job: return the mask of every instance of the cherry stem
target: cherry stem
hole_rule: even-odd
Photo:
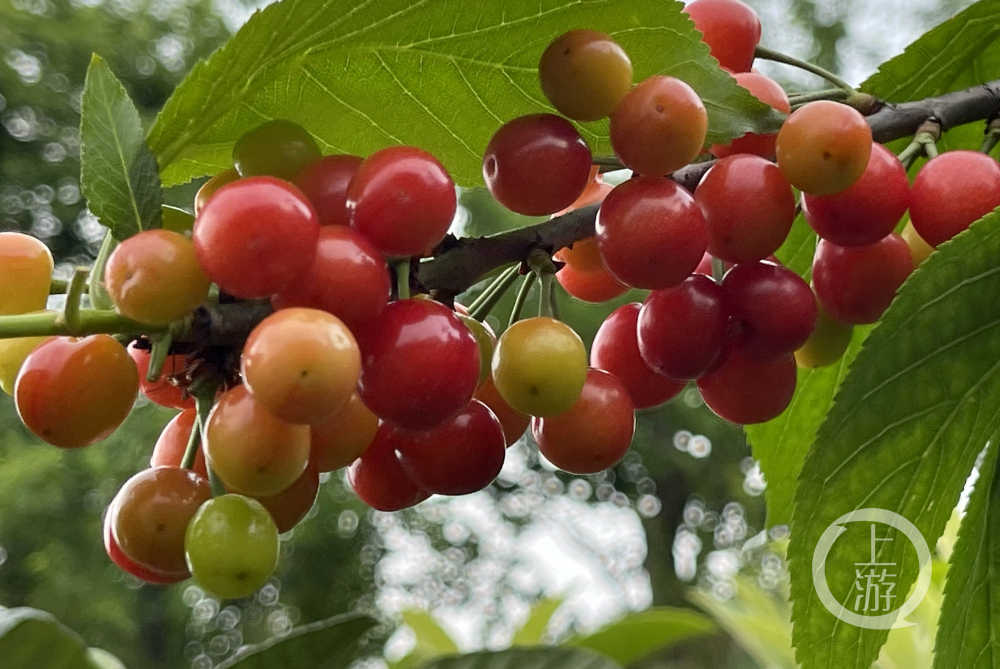
[[[793,66],[816,75],[845,91],[852,94],[856,92],[852,86],[832,73],[818,66],[758,45],[755,49],[755,57],[785,64]]]
[[[980,150],[983,153],[989,155],[1000,141],[1000,115],[992,119],[988,122],[983,141]]]
[[[711,262],[712,268],[712,277],[717,283],[721,284],[726,271],[725,268],[724,261],[719,258],[713,257]]]
[[[508,323],[508,328],[518,321],[529,293],[537,277],[533,272],[526,275],[517,294]]]
[[[52,278],[51,280],[49,294],[52,295],[59,295],[63,294],[68,290],[69,282],[65,280]]]
[[[61,320],[70,330],[78,329],[81,323],[81,313],[80,304],[84,290],[86,287],[89,270],[85,268],[77,268],[74,273],[70,281],[66,291],[64,308],[61,314],[55,314],[57,320]]]
[[[108,229],[91,270],[88,290],[91,302],[95,309],[113,309],[115,305],[105,287],[104,278],[105,266],[110,255],[117,246],[117,242]]]
[[[179,467],[186,469],[193,469],[197,454],[200,447],[201,436],[201,432],[198,418],[196,417],[191,431],[185,451]]]
[[[160,336],[155,336],[152,341],[149,364],[146,376],[146,381],[151,383],[156,381],[160,377],[173,340],[172,333],[169,331]]]
[[[625,169],[625,166],[614,156],[593,156],[591,164],[600,166],[602,168],[608,168],[600,170],[603,172],[606,171],[612,171]]]
[[[557,318],[557,308],[555,302],[554,284],[556,268],[549,253],[539,248],[534,248],[529,252],[526,263],[533,273],[540,279],[541,287],[539,302],[539,316]]]
[[[398,299],[402,300],[410,298],[410,259],[408,258],[393,262],[392,266],[396,281],[396,290]]]
[[[166,331],[167,326],[153,326],[137,322],[120,315],[112,310],[79,309],[78,299],[83,290],[81,285],[77,300],[75,322],[66,319],[66,312],[39,312],[13,316],[0,316],[0,339],[35,336],[83,336],[102,333],[127,335],[154,334]],[[67,307],[71,304],[67,294]]]
[[[789,101],[792,107],[797,107],[809,102],[820,100],[844,100],[850,94],[842,88],[833,88],[812,92],[808,92],[791,95],[789,95]]]
[[[513,265],[499,274],[494,280],[473,302],[468,308],[470,317],[480,321],[484,319],[502,298],[514,283],[519,275],[519,265]]]

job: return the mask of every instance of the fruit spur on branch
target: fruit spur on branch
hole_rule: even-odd
[[[152,402],[177,410],[153,447],[150,466],[125,482],[107,510],[103,538],[108,555],[118,566],[148,583],[171,584],[192,576],[208,591],[225,599],[251,595],[276,569],[280,534],[291,530],[312,508],[323,473],[341,470],[360,499],[378,511],[402,510],[434,495],[463,495],[483,489],[499,475],[507,448],[529,431],[546,460],[571,474],[595,474],[619,463],[632,443],[636,411],[663,405],[693,381],[709,409],[733,424],[763,423],[782,414],[794,395],[798,369],[833,364],[844,354],[854,325],[877,322],[918,260],[1000,204],[1000,166],[984,152],[956,151],[936,156],[930,126],[898,157],[872,139],[870,124],[855,107],[830,99],[789,98],[775,82],[751,69],[755,54],[779,59],[758,45],[761,29],[754,11],[736,0],[696,0],[685,9],[718,61],[743,87],[788,117],[778,132],[706,147],[708,113],[696,92],[679,78],[657,75],[635,83],[629,56],[609,35],[582,28],[558,36],[540,55],[539,85],[556,112],[517,117],[500,126],[484,150],[483,178],[494,199],[514,212],[566,221],[596,209],[596,220],[563,248],[528,243],[517,257],[477,268],[477,279],[497,269],[494,281],[465,307],[423,280],[425,268],[462,250],[463,240],[446,239],[457,210],[456,188],[444,165],[419,146],[390,146],[366,156],[323,155],[310,132],[290,121],[273,119],[243,135],[233,146],[233,167],[209,179],[196,194],[192,213],[164,208],[164,226],[129,236],[68,282],[63,312],[46,312],[54,260],[42,242],[21,233],[0,233],[0,324],[0,387],[15,400],[20,419],[40,439],[65,449],[93,445],[122,425],[140,391]],[[647,295],[609,313],[588,353],[582,338],[557,314],[556,285],[581,301],[606,302],[636,287]],[[800,210],[819,237],[811,269],[812,285],[775,259]],[[606,119],[615,157],[597,160],[575,124]],[[498,338],[484,318],[520,280],[509,325]],[[604,182],[597,164],[626,168],[632,175],[614,187]],[[921,151],[931,157],[910,186],[906,170]],[[529,292],[538,284],[539,313],[521,318]],[[240,319],[220,334],[212,315],[223,311]],[[695,163],[697,186],[678,176]],[[87,284],[94,309],[80,308]],[[842,81],[832,98],[851,97]],[[895,233],[908,211],[913,224]]]

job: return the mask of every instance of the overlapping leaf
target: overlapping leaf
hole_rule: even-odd
[[[583,27],[605,31],[622,44],[633,60],[636,81],[656,73],[672,74],[690,83],[704,100],[710,116],[709,142],[723,142],[749,131],[773,131],[782,116],[754,99],[719,68],[675,0],[586,0],[499,0],[477,4],[461,0],[369,0],[353,3],[318,0],[283,0],[255,14],[233,39],[206,62],[198,64],[166,104],[150,134],[150,145],[160,161],[165,183],[172,185],[228,167],[233,141],[262,121],[280,116],[301,124],[315,134],[325,152],[367,153],[390,144],[414,143],[436,154],[463,186],[481,182],[481,153],[498,125],[519,115],[551,110],[537,83],[537,62],[543,50],[554,37],[569,29]],[[596,152],[609,153],[606,123],[587,124],[582,130]]]
[[[270,669],[274,667],[285,669],[343,669],[351,665],[357,657],[358,644],[362,636],[376,625],[376,621],[366,616],[346,615],[298,627],[284,637],[278,637],[258,645],[245,648],[228,660],[218,665],[216,669]]]
[[[592,635],[571,640],[568,645],[598,652],[611,658],[624,665],[628,665],[674,643],[716,632],[718,628],[711,620],[696,612],[686,609],[659,607],[640,612],[630,614],[623,619]]]

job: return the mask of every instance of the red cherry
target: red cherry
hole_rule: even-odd
[[[589,369],[584,387],[578,400],[569,410],[561,414],[533,419],[532,430],[540,451],[551,463],[565,471],[576,474],[591,474],[603,471],[617,464],[629,449],[634,432],[635,421],[633,405],[625,388],[614,376],[602,370]]]
[[[745,72],[750,70],[754,57],[754,50],[760,40],[761,32],[761,23],[755,11],[749,6],[738,0],[695,0],[682,10],[689,15],[697,30],[703,33],[703,40],[709,47],[712,56],[718,60],[721,66],[736,72]]]
[[[744,88],[761,101],[777,110],[787,114],[792,112],[787,94],[777,82],[757,72],[738,72],[733,75],[738,85]],[[769,159],[773,159],[775,155],[775,144],[777,133],[759,135],[751,133],[747,133],[741,137],[734,139],[730,144],[722,146],[718,145],[712,146],[710,152],[717,157],[721,158],[736,154],[750,154],[759,156]]]
[[[367,505],[377,510],[391,512],[414,506],[428,497],[429,493],[418,486],[404,471],[395,452],[395,445],[398,432],[389,425],[381,423],[374,439],[364,454],[348,468],[348,480],[358,497]]]
[[[356,333],[362,356],[362,368],[358,392],[365,405],[386,422],[405,429],[426,430],[453,418],[467,406],[477,388],[480,371],[480,351],[474,335],[449,308],[426,298],[394,301]]]
[[[482,402],[473,399],[467,408],[454,418],[428,431],[416,432],[398,430],[394,442],[397,456],[403,469],[418,486],[431,493],[449,495],[463,495],[482,490],[496,478],[504,463],[506,443],[502,426],[491,410]]]
[[[197,410],[193,408],[183,410],[167,423],[157,440],[150,461],[150,467],[165,466],[180,467],[192,431],[197,417]],[[208,479],[207,468],[203,449],[199,447],[192,470],[203,478]]]
[[[180,582],[187,579],[190,575],[187,571],[172,573],[162,572],[145,567],[136,563],[123,553],[112,533],[111,520],[111,514],[107,513],[103,525],[103,541],[106,552],[111,561],[122,570],[147,583],[155,585],[168,585]]]
[[[608,372],[615,376],[627,390],[636,409],[645,409],[662,404],[679,394],[686,386],[686,382],[665,377],[652,370],[643,360],[639,352],[637,329],[641,303],[631,303],[619,307],[606,318],[595,335],[590,354],[591,366]]]
[[[294,183],[310,201],[316,210],[320,225],[349,225],[350,219],[346,204],[348,186],[364,159],[353,155],[329,155],[308,164],[296,176]]]
[[[391,146],[370,155],[359,167],[347,190],[347,207],[350,214],[352,227],[371,241],[384,257],[420,256],[427,253],[443,239],[454,217],[457,206],[457,198],[453,181],[441,163],[428,152],[412,146]]]
[[[920,237],[934,248],[966,229],[974,222],[1000,205],[1000,164],[990,156],[975,151],[964,150],[943,153],[929,161],[922,167],[913,183],[910,214],[913,225]]]
[[[194,408],[195,404],[194,397],[187,393],[184,376],[188,368],[187,356],[181,355],[168,355],[164,363],[161,375],[153,382],[147,381],[147,374],[150,362],[151,349],[137,349],[135,341],[128,345],[127,350],[136,365],[139,381],[139,389],[147,399],[161,406],[181,410]]]
[[[814,256],[812,278],[817,299],[830,316],[844,323],[853,324],[875,323],[889,306],[896,292],[914,268],[910,248],[899,234],[892,233],[875,244],[862,247],[839,247],[821,238]]]
[[[603,269],[593,272],[580,272],[570,265],[566,265],[556,273],[556,279],[569,295],[584,302],[598,303],[607,301],[623,295],[630,288],[614,279],[608,271]]]
[[[797,378],[797,368],[793,354],[789,354],[770,361],[752,361],[742,355],[738,348],[733,347],[718,366],[698,380],[697,385],[707,406],[723,419],[736,424],[751,424],[765,422],[779,416],[789,405],[793,397]]]

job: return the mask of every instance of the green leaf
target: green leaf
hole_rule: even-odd
[[[871,328],[856,326],[851,343],[841,360],[833,365],[811,370],[799,369],[795,394],[788,409],[775,419],[762,424],[747,426],[746,432],[754,457],[759,463],[767,484],[765,491],[768,526],[787,525],[791,520],[794,496],[799,474],[807,454],[815,439],[817,431],[833,402],[834,396]]]
[[[718,628],[708,617],[689,609],[658,607],[641,612],[629,614],[623,619],[590,636],[571,639],[566,645],[587,649],[601,653],[624,665],[629,664],[676,642],[716,632]]]
[[[434,619],[428,612],[409,610],[402,613],[403,621],[414,632],[416,643],[412,651],[400,661],[391,665],[395,669],[403,669],[414,666],[440,656],[459,653],[459,648],[447,633]]]
[[[420,669],[621,669],[620,665],[605,657],[585,650],[565,648],[532,648],[528,649],[512,649],[496,652],[481,652],[438,659],[423,665]]]
[[[124,88],[100,57],[94,54],[88,69],[82,99],[81,134],[81,186],[89,208],[119,241],[144,230],[159,227],[161,218],[160,181],[156,160],[145,143],[140,117]]]
[[[952,18],[935,27],[907,47],[903,53],[880,66],[879,70],[861,85],[861,90],[893,103],[917,100],[963,89],[1000,78],[1000,0],[980,0]],[[947,131],[938,144],[940,150],[961,148],[977,149],[982,139],[983,125],[971,124]],[[901,140],[893,145],[897,151],[906,145],[907,140]]]
[[[934,667],[942,669],[957,667],[965,669],[997,669],[1000,665],[1000,651],[995,641],[1000,635],[1000,522],[1000,481],[996,478],[999,434],[995,434],[979,471],[979,475],[961,526],[949,568],[935,649]]]
[[[53,616],[46,612],[25,607],[0,610],[0,665],[5,669],[79,669],[88,665],[87,647],[81,637],[63,625]]]
[[[218,665],[215,669],[271,669],[278,666],[284,669],[342,669],[347,667],[356,659],[358,643],[362,636],[378,623],[368,616],[344,615],[295,628],[287,635],[241,650],[228,660]]]
[[[804,216],[800,213],[795,218],[792,228],[782,245],[775,254],[782,264],[809,281],[812,268],[812,263],[818,238],[816,234],[805,220]]]
[[[823,667],[868,669],[886,638],[887,631],[864,629],[840,622],[823,606],[815,592],[811,571],[813,552],[822,533],[839,517],[858,508],[880,508],[898,513],[913,523],[931,547],[942,533],[979,452],[1000,425],[1000,319],[995,298],[1000,292],[1000,213],[992,213],[937,250],[904,284],[895,301],[865,342],[843,383],[808,455],[796,491],[789,553],[792,581],[794,636],[798,659],[804,669]],[[846,523],[847,531],[837,540],[827,558],[826,577],[833,595],[847,606],[854,580],[854,563],[870,556],[869,532],[857,523]],[[881,544],[877,561],[897,564],[896,594],[907,593],[916,578],[916,556],[905,536],[889,531],[893,541]]]
[[[554,614],[562,604],[564,600],[560,598],[545,598],[534,605],[527,620],[514,636],[512,646],[529,646],[540,645],[548,627],[549,622]]]
[[[319,0],[285,0],[256,13],[231,41],[205,62],[196,66],[163,108],[150,135],[150,145],[160,161],[165,183],[173,185],[229,167],[232,145],[241,135],[267,119],[282,117],[301,124],[314,134],[324,151],[364,155],[391,144],[416,144],[438,156],[461,186],[482,184],[481,161],[486,144],[501,123],[521,115],[552,110],[538,85],[537,64],[547,44],[562,32],[583,26],[609,33],[627,50],[633,62],[636,82],[654,74],[670,74],[686,81],[701,95],[709,114],[709,143],[723,143],[746,132],[774,132],[784,116],[756,100],[719,67],[675,0],[595,0],[583,3],[573,0],[498,0],[480,3],[463,0],[389,0],[354,3]],[[606,121],[583,125],[582,131],[596,154],[610,154]]]

